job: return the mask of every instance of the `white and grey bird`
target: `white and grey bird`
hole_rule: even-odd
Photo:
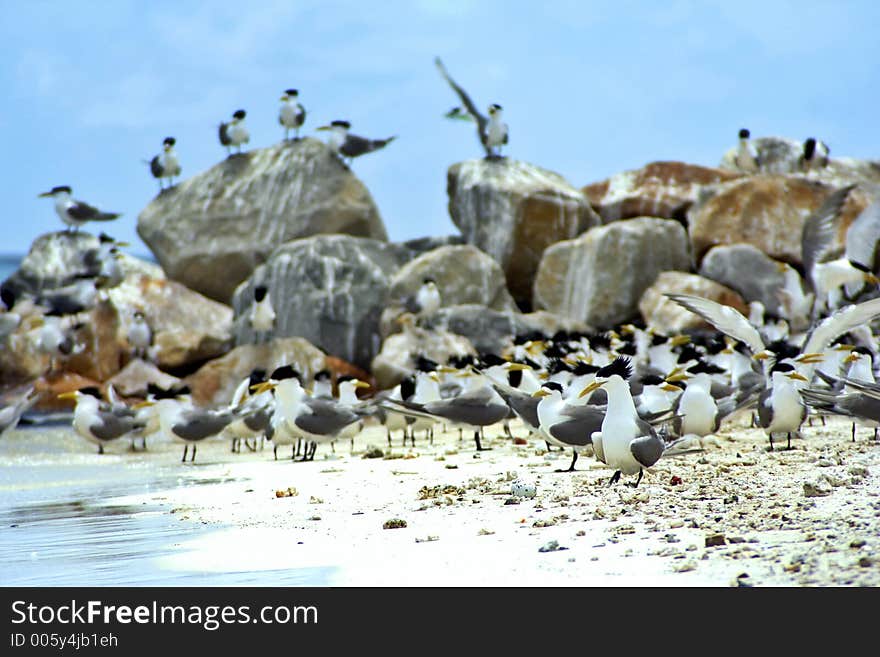
[[[592,435],[600,430],[605,416],[605,408],[588,404],[575,405],[567,402],[564,396],[565,390],[559,382],[550,381],[542,384],[541,388],[531,395],[540,400],[536,408],[541,435],[551,443],[565,449],[572,448],[572,460],[567,470],[556,470],[560,472],[574,472],[577,459],[580,452],[592,447]]]
[[[795,333],[807,329],[809,325],[814,301],[814,293],[804,291],[803,279],[795,268],[786,263],[777,262],[778,271],[783,275],[783,285],[776,292],[780,307],[780,315],[788,321],[790,330]]]
[[[813,316],[817,316],[826,310],[833,310],[839,306],[844,294],[841,286],[846,286],[849,293],[857,292],[866,283],[877,286],[880,282],[872,272],[876,245],[880,237],[880,202],[871,203],[856,219],[847,230],[845,255],[835,259],[828,259],[832,248],[838,218],[848,195],[855,185],[849,185],[835,191],[827,197],[818,211],[811,215],[804,224],[802,234],[802,260],[807,280],[815,294]]]
[[[38,350],[49,357],[48,373],[54,373],[59,359],[64,359],[82,352],[86,346],[78,341],[78,332],[84,325],[62,317],[46,315],[33,323],[38,330],[36,338],[36,346]]]
[[[734,163],[739,170],[748,173],[757,173],[760,168],[760,161],[757,150],[754,145],[750,140],[750,131],[744,128],[739,131],[739,140],[736,152],[734,156]]]
[[[114,407],[102,400],[100,392],[97,387],[90,386],[74,391],[63,393],[57,396],[61,399],[72,399],[76,401],[73,419],[73,427],[79,435],[98,446],[98,453],[103,455],[105,444],[143,428],[144,424],[137,419],[135,410],[123,407]]]
[[[351,125],[349,121],[341,120],[334,120],[329,125],[321,126],[317,130],[330,132],[328,143],[342,158],[347,158],[349,164],[356,157],[382,149],[397,137],[395,136],[384,139],[371,139],[349,133]]]
[[[153,157],[149,162],[151,174],[158,180],[160,192],[164,189],[163,181],[167,179],[169,190],[173,185],[173,179],[181,174],[181,168],[178,156],[175,149],[176,141],[175,137],[166,137],[163,141],[163,152]]]
[[[402,304],[406,311],[420,318],[428,317],[437,312],[441,305],[441,297],[439,289],[435,280],[429,277],[423,279],[422,283],[416,293],[408,296],[403,300]]]
[[[502,121],[503,108],[496,103],[489,106],[488,117],[482,114],[463,88],[452,79],[439,57],[434,62],[441,75],[447,82],[458,96],[464,108],[455,108],[445,115],[449,118],[463,118],[467,115],[476,123],[478,137],[486,152],[486,159],[496,159],[500,157],[500,148],[509,142],[509,130],[507,124]]]
[[[304,460],[313,460],[318,443],[331,443],[343,436],[349,427],[360,422],[362,415],[352,408],[332,398],[328,399],[312,397],[306,391],[296,376],[277,380],[274,372],[269,381],[257,388],[261,392],[268,389],[275,391],[275,402],[273,416],[273,424],[285,423],[305,440],[312,442],[311,453],[304,456]]]
[[[635,486],[641,482],[644,469],[652,467],[661,457],[668,447],[654,427],[639,416],[627,380],[633,374],[629,360],[624,357],[618,357],[608,365],[600,369],[596,374],[595,380],[579,394],[585,396],[602,387],[607,393],[607,406],[600,430],[592,434],[592,441],[596,457],[615,471],[608,484],[615,484],[623,474],[629,475],[638,474]]]
[[[456,371],[456,376],[465,380],[465,386],[461,393],[455,396],[421,404],[404,400],[399,402],[391,399],[383,400],[382,405],[390,410],[417,417],[426,417],[473,429],[475,442],[477,451],[483,451],[480,437],[482,428],[499,422],[507,418],[510,411],[509,406],[482,375],[469,369]]]
[[[240,108],[233,113],[232,118],[229,122],[221,122],[218,131],[219,142],[230,152],[232,147],[238,147],[238,153],[242,153],[242,145],[248,143],[250,138],[249,132],[245,123],[246,111]]]
[[[248,401],[258,409],[242,418],[234,420],[227,425],[225,432],[232,437],[232,452],[240,452],[243,441],[251,451],[256,451],[256,439],[264,436],[270,424],[272,411],[272,398],[270,390],[252,396],[251,391],[266,380],[266,371],[257,368],[241,381],[230,400],[229,409],[232,410],[240,407]],[[277,459],[277,442],[274,446],[276,461]]]
[[[803,144],[803,149],[798,161],[799,167],[803,172],[808,174],[813,171],[826,167],[829,162],[830,149],[824,142],[815,140],[815,138],[811,137],[805,140]]]
[[[192,446],[191,463],[195,459],[198,443],[218,435],[233,421],[256,410],[253,406],[246,405],[231,409],[227,408],[219,410],[195,407],[189,398],[184,397],[179,390],[175,396],[142,403],[155,405],[159,418],[160,431],[167,437],[176,442],[185,444],[181,461],[185,462],[189,447]]]
[[[35,298],[35,302],[46,310],[46,315],[58,316],[73,315],[93,308],[98,300],[97,278],[87,274],[77,274],[69,284],[60,287],[42,290]]]
[[[149,323],[146,318],[145,313],[140,309],[136,309],[132,314],[131,320],[128,326],[127,335],[127,339],[132,351],[134,357],[147,360],[149,356],[149,349],[153,341],[153,333]]]
[[[276,314],[271,301],[268,287],[264,285],[259,285],[254,288],[254,300],[250,308],[248,319],[251,327],[255,334],[255,338],[258,343],[266,341],[271,335],[275,325]]]
[[[294,141],[299,140],[299,131],[306,119],[306,110],[298,100],[299,93],[297,89],[287,89],[283,93],[280,99],[281,103],[278,120],[283,127],[285,132],[285,141],[289,140],[289,131],[294,129]]]
[[[23,389],[16,390],[7,394],[0,403],[3,407],[0,407],[0,438],[16,428],[22,416],[35,404],[39,397],[33,386],[28,386]]]
[[[91,221],[99,221],[104,222],[114,220],[121,216],[121,213],[104,212],[89,204],[72,198],[72,190],[70,186],[54,186],[50,191],[39,194],[40,199],[48,197],[53,199],[56,212],[59,217],[68,227],[68,232],[75,231],[80,227]]]

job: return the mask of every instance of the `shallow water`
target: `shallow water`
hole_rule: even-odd
[[[115,452],[98,458],[66,428],[35,427],[14,432],[0,443],[0,576],[0,586],[75,586],[79,585],[138,586],[282,585],[327,586],[332,569],[316,568],[267,570],[251,568],[243,558],[239,570],[234,559],[225,572],[198,570],[198,563],[171,569],[166,565],[177,561],[172,557],[186,550],[185,544],[226,529],[183,521],[168,507],[160,504],[132,506],[122,500],[148,492],[161,498],[162,491],[228,481],[209,465],[180,468],[174,450],[142,455],[124,453],[114,444]]]

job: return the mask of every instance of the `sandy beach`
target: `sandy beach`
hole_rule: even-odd
[[[348,444],[319,448],[314,462],[273,461],[270,442],[263,451],[232,453],[228,441],[216,440],[199,447],[196,464],[180,464],[180,446],[151,441],[148,452],[128,452],[128,442],[117,441],[100,457],[68,428],[16,430],[0,446],[5,498],[36,510],[65,496],[65,482],[52,482],[54,467],[73,464],[95,476],[83,480],[108,507],[153,510],[144,516],[181,527],[161,550],[141,556],[172,582],[178,573],[199,573],[199,583],[298,584],[350,586],[509,586],[807,586],[880,585],[880,487],[877,482],[880,448],[866,428],[851,442],[849,423],[832,417],[824,428],[816,419],[789,451],[768,452],[764,433],[733,422],[704,443],[704,452],[665,458],[649,471],[638,488],[607,485],[611,470],[583,455],[574,474],[554,472],[569,465],[570,453],[548,452],[542,440],[509,440],[497,426],[486,432],[489,451],[476,453],[471,438],[459,442],[457,430],[437,432],[433,444],[418,436],[415,447],[401,447],[399,435],[389,452],[383,428],[371,426],[356,439],[353,454]],[[534,498],[511,495],[514,481],[535,486]],[[158,476],[147,486],[137,477]],[[514,436],[525,436],[520,426],[512,425]],[[64,580],[76,583],[75,571]],[[51,523],[42,530],[51,537]]]

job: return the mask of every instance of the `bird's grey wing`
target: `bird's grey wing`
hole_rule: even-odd
[[[874,261],[874,254],[878,240],[880,240],[880,201],[875,201],[864,210],[849,227],[846,237],[846,257],[851,262],[858,263],[869,270],[873,269]]]
[[[418,303],[416,294],[411,294],[402,299],[401,300],[401,304],[407,312],[415,314],[421,310],[421,305]]]
[[[835,191],[829,195],[817,211],[812,214],[805,222],[802,230],[801,251],[802,261],[808,282],[813,286],[811,274],[814,265],[822,261],[834,239],[834,227],[835,221],[849,193],[855,185],[849,185]]]
[[[332,400],[311,399],[306,402],[312,412],[299,414],[293,423],[303,431],[317,435],[334,435],[346,427],[356,422],[360,419],[356,413]]]
[[[300,104],[298,102],[296,106],[298,111],[297,121],[297,125],[301,127],[304,123],[307,115],[305,108]]]
[[[632,455],[643,467],[650,467],[656,463],[662,455],[665,447],[661,438],[652,430],[651,434],[642,436],[631,441],[629,448]]]
[[[459,97],[468,112],[477,122],[479,132],[483,141],[485,141],[486,129],[488,118],[479,112],[476,106],[466,92],[452,79],[439,57],[435,57],[435,64],[443,77]]]
[[[88,426],[94,436],[101,440],[111,440],[122,436],[131,431],[135,428],[132,416],[120,416],[112,412],[98,411],[97,421]]]
[[[866,325],[880,315],[880,297],[865,302],[843,307],[811,328],[804,342],[801,353],[815,353],[824,351],[832,341],[841,335],[861,325]]]
[[[219,125],[218,132],[219,140],[222,145],[226,146],[231,145],[231,140],[228,133],[228,124],[224,122]]]
[[[158,178],[161,177],[164,172],[164,169],[161,163],[160,158],[157,154],[151,159],[149,164],[151,173],[154,177]]]
[[[765,345],[759,331],[743,315],[733,308],[716,302],[691,295],[666,293],[666,296],[683,307],[698,315],[724,333],[746,344],[755,355],[764,350]]]
[[[349,134],[339,149],[340,153],[346,156],[353,157],[370,152],[373,148],[372,140],[357,135]]]
[[[221,431],[236,417],[229,413],[214,413],[195,410],[184,413],[182,422],[172,426],[172,432],[184,440],[196,441],[204,439],[217,434]]]
[[[492,424],[506,418],[510,408],[504,403],[500,404],[493,400],[490,389],[485,388],[469,393],[463,394],[451,399],[426,403],[423,408],[428,412],[459,423],[482,426]]]
[[[89,220],[94,218],[101,214],[100,210],[84,202],[79,201],[75,201],[67,210],[72,217],[79,220]]]
[[[586,446],[592,443],[591,437],[593,432],[600,431],[605,414],[603,410],[589,405],[582,406],[566,406],[560,414],[568,419],[553,425],[549,429],[550,435],[561,442],[574,446]]]
[[[867,395],[856,393],[851,393],[839,397],[836,402],[835,408],[838,412],[842,411],[846,414],[856,418],[880,422],[880,400]]]

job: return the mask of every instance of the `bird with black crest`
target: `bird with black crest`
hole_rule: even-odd
[[[285,135],[284,140],[289,141],[289,130],[294,129],[294,137],[293,141],[299,141],[299,131],[306,119],[306,110],[298,100],[299,96],[298,90],[292,88],[284,91],[280,99],[281,103],[278,120],[280,125],[284,128]]]
[[[253,302],[250,308],[248,319],[251,328],[254,332],[255,343],[262,343],[267,341],[272,335],[275,326],[276,314],[271,301],[268,286],[264,285],[256,285],[253,291]]]
[[[166,137],[163,141],[162,152],[154,157],[148,162],[152,176],[158,181],[160,194],[165,188],[163,183],[164,179],[168,181],[168,190],[173,186],[173,179],[181,174],[181,168],[177,154],[175,149],[176,141],[175,137]]]
[[[812,137],[804,140],[802,151],[798,161],[799,169],[807,174],[817,170],[828,166],[830,150],[827,144]]]
[[[103,454],[105,445],[111,441],[120,438],[137,430],[143,429],[145,425],[137,419],[135,410],[124,407],[113,407],[104,401],[98,388],[93,386],[59,394],[59,399],[75,400],[76,404],[73,418],[73,427],[79,435],[98,446],[98,454]]]
[[[330,136],[328,144],[340,157],[347,160],[349,166],[354,158],[382,149],[397,137],[395,135],[385,139],[371,139],[356,135],[350,133],[351,123],[345,120],[334,120],[329,124],[317,128],[318,131],[330,131]]]
[[[49,191],[39,194],[41,198],[48,197],[53,199],[56,213],[59,217],[68,227],[67,232],[76,232],[78,228],[91,221],[105,222],[114,220],[122,215],[119,213],[105,212],[85,202],[72,199],[72,190],[70,186],[64,185],[54,187]]]
[[[232,115],[232,119],[228,122],[221,122],[218,129],[218,135],[220,143],[226,148],[227,153],[231,153],[231,147],[237,147],[239,155],[242,151],[242,145],[249,142],[250,135],[245,123],[246,111],[242,109],[238,109]]]

